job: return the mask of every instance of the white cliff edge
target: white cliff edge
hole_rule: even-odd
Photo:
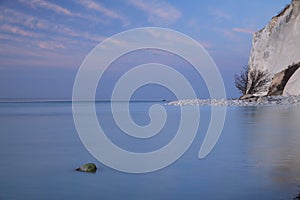
[[[254,69],[258,70],[267,71],[269,72],[271,77],[274,77],[275,74],[282,72],[288,68],[288,67],[300,62],[300,0],[293,0],[283,11],[276,16],[272,18],[268,25],[261,30],[255,33],[253,37],[251,54],[250,55],[248,66],[250,71]],[[281,95],[300,95],[300,70],[297,70],[288,80],[282,89]],[[264,95],[268,93],[268,86],[262,94]]]
[[[300,0],[293,0],[286,8],[276,16],[271,19],[267,26],[254,34],[252,42],[252,47],[248,65],[248,77],[250,77],[249,73],[253,70],[258,71],[267,71],[272,78],[272,81],[263,87],[263,89],[256,93],[247,93],[239,99],[189,99],[170,102],[166,105],[180,106],[187,105],[194,105],[229,106],[264,106],[269,105],[300,106]],[[248,80],[248,92],[251,85],[251,80]]]

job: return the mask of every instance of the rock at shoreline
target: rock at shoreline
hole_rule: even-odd
[[[287,69],[283,70],[282,71],[275,74],[273,78],[267,95],[269,96],[276,95],[283,95],[283,91],[288,89],[289,88],[286,88],[287,81],[288,82],[295,72],[300,66],[300,62],[298,63],[290,66],[289,65]]]
[[[96,172],[97,170],[97,168],[95,164],[93,163],[89,163],[85,164],[76,169],[76,171],[87,172]]]
[[[252,101],[256,101],[258,98],[259,97],[252,95],[254,94],[247,94],[242,96],[238,99],[241,100],[246,100],[252,102]]]
[[[245,98],[241,99],[188,99],[175,101],[167,103],[166,105],[179,106],[232,106],[300,106],[300,96],[260,96],[249,95],[243,97]]]

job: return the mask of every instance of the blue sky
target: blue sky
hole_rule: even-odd
[[[251,46],[252,34],[266,25],[268,21],[288,4],[291,0],[254,0],[250,1],[242,0],[212,0],[192,1],[124,0],[71,0],[64,1],[46,0],[1,0],[0,6],[0,98],[71,98],[73,82],[80,65],[83,60],[94,47],[103,40],[122,31],[140,27],[153,26],[168,28],[181,32],[191,37],[203,45],[215,61],[223,76],[228,96],[237,98],[238,94],[233,85],[233,74],[239,72],[242,67],[247,64]],[[109,92],[99,92],[99,98],[109,98]],[[108,85],[112,84],[109,77],[119,76],[114,74],[107,74]]]

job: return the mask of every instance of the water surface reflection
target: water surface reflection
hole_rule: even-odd
[[[299,184],[300,182],[300,114],[300,108],[292,107],[288,108],[284,107],[245,107],[242,112],[240,112],[245,127],[245,131],[249,137],[248,147],[249,159],[252,159],[254,165],[262,170],[266,170],[267,177],[270,179],[270,184],[290,185]]]

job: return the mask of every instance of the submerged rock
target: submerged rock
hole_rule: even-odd
[[[298,196],[293,199],[294,200],[300,200],[300,193]]]
[[[97,170],[97,168],[95,164],[93,163],[89,163],[85,164],[76,169],[76,171],[87,172],[96,172]]]

